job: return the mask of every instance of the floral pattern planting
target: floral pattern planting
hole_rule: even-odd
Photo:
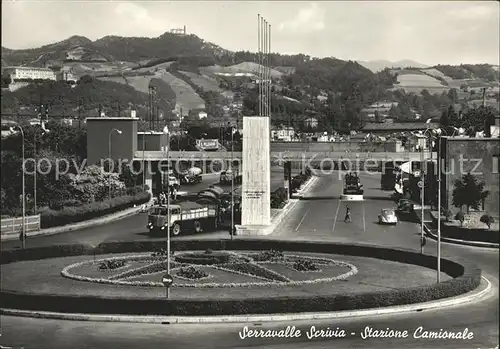
[[[357,268],[352,264],[327,258],[321,258],[308,255],[297,255],[290,253],[272,250],[257,252],[210,251],[199,252],[193,251],[178,252],[171,259],[170,265],[171,275],[175,278],[172,287],[187,287],[206,288],[229,287],[287,286],[333,282],[337,280],[343,280],[358,273]],[[167,271],[166,255],[159,253],[106,258],[95,261],[90,260],[72,264],[64,268],[60,274],[65,277],[77,280],[105,284],[133,286],[140,286],[163,287],[160,276]],[[99,277],[95,277],[94,269],[104,265],[118,268],[108,268],[106,273]],[[240,281],[232,283],[232,279]],[[306,274],[310,276],[304,278]]]

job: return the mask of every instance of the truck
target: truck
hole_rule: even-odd
[[[381,189],[384,190],[394,190],[397,180],[397,173],[395,168],[393,167],[386,167],[384,171],[381,176]]]
[[[364,191],[363,186],[360,182],[360,178],[358,177],[357,173],[347,173],[345,176],[343,194],[346,195],[363,195]]]
[[[196,167],[192,167],[185,172],[179,175],[179,176],[181,183],[186,184],[190,184],[201,183],[203,179],[202,178],[202,171],[200,168]]]
[[[234,183],[237,184],[241,184],[242,182],[242,176],[240,173],[238,168],[233,168],[226,171],[222,171],[220,175],[220,183],[223,184],[230,184],[232,181],[234,175]]]
[[[168,216],[170,215],[170,231],[173,236],[177,236],[183,232],[194,232],[198,233],[203,231],[217,228],[220,220],[219,215],[218,208],[214,205],[205,204],[191,201],[187,201],[177,204],[172,204],[168,207],[167,205],[154,205],[149,212],[147,228],[151,233],[158,232],[167,232],[169,220]]]
[[[174,174],[172,170],[170,170],[166,173],[163,173],[162,180],[162,187],[164,191],[168,191],[168,188],[175,188],[177,191],[180,187],[180,182],[176,176]]]

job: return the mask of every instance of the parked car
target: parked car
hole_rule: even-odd
[[[398,202],[396,210],[399,213],[413,213],[414,211],[414,205],[410,200],[406,199],[400,199]]]
[[[379,221],[379,224],[391,224],[396,225],[398,221],[396,214],[394,209],[383,209],[382,208],[381,213],[378,217]]]

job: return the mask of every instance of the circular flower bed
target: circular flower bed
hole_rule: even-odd
[[[257,253],[223,251],[187,252],[172,258],[170,265],[171,271],[175,273],[174,277],[191,282],[187,283],[174,282],[173,287],[215,288],[220,287],[264,287],[309,285],[345,279],[358,273],[357,268],[351,264],[326,258],[320,258],[303,255],[283,254],[283,252],[270,250]],[[113,267],[121,265],[125,269],[121,272],[109,275],[101,278],[92,276],[87,276],[71,271],[76,268],[92,266],[94,263],[90,260],[74,263],[64,268],[61,272],[62,276],[76,280],[116,285],[163,287],[160,277],[155,274],[167,271],[167,260],[150,255],[139,255],[112,257],[97,261]],[[196,266],[215,270],[219,273],[235,274],[249,278],[247,282],[225,282],[221,280],[217,282],[192,282],[216,277]],[[295,280],[282,274],[280,266],[299,271],[319,273],[317,278],[305,280]],[[128,261],[146,262],[146,265],[140,265],[134,268]],[[151,275],[151,280],[133,280],[137,277],[142,277]],[[340,267],[343,271],[332,269],[327,267]],[[190,263],[180,262],[186,260],[196,263]],[[222,261],[229,261],[226,263],[219,263]]]

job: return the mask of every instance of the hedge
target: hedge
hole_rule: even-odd
[[[48,209],[41,212],[41,228],[47,228],[69,224],[100,217],[106,215],[138,205],[144,204],[150,200],[150,194],[147,192],[140,192],[134,195],[127,195],[113,198],[98,202],[95,202],[78,206],[66,206],[59,210]]]
[[[162,315],[208,315],[282,313],[295,312],[336,311],[382,307],[431,301],[460,295],[473,290],[480,285],[482,271],[472,264],[465,261],[460,263],[446,259],[441,259],[441,270],[454,278],[441,283],[409,288],[354,294],[343,294],[302,297],[240,298],[211,300],[172,300],[166,303],[163,299],[137,298],[121,298],[97,296],[85,296],[28,294],[1,289],[3,307],[7,308],[79,313]],[[435,256],[423,255],[417,252],[369,246],[334,243],[267,240],[237,240],[172,241],[173,247],[176,251],[189,250],[199,250],[227,248],[233,250],[270,250],[297,251],[370,257],[434,268],[436,261]],[[90,254],[94,252],[101,254],[152,251],[163,247],[164,241],[104,242],[95,249],[84,245],[68,245],[3,251],[0,257],[2,264],[18,261]]]

